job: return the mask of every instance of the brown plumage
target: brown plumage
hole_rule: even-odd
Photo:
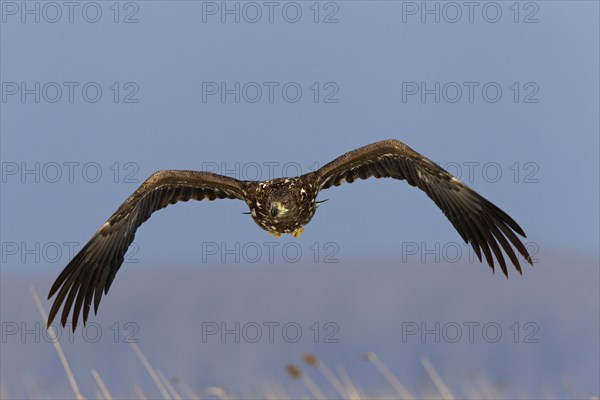
[[[47,319],[50,325],[64,302],[60,323],[64,326],[72,309],[72,323],[75,330],[81,310],[86,324],[93,299],[96,313],[102,296],[107,293],[139,226],[149,218],[153,212],[180,201],[196,200],[235,199],[244,200],[249,206],[252,217],[259,226],[277,236],[284,233],[299,235],[314,215],[318,204],[316,200],[319,191],[358,179],[389,177],[406,181],[424,191],[444,213],[464,240],[472,246],[481,262],[482,254],[493,271],[495,256],[504,274],[509,276],[501,248],[505,252],[520,274],[522,270],[513,247],[531,264],[529,253],[515,233],[525,237],[525,233],[511,217],[456,178],[431,161],[397,140],[383,140],[349,152],[313,172],[294,178],[281,178],[268,181],[243,181],[206,172],[165,170],[154,173],[128,198],[69,263],[58,277],[49,292],[49,298],[58,293]]]

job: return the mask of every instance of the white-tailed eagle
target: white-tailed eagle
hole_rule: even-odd
[[[48,318],[49,326],[64,303],[60,324],[64,326],[72,309],[72,323],[75,330],[81,310],[85,325],[93,300],[95,313],[103,294],[107,293],[139,226],[147,220],[153,212],[180,201],[196,200],[237,199],[245,201],[255,222],[262,228],[278,237],[286,232],[298,237],[315,214],[318,203],[316,199],[320,191],[343,183],[371,177],[405,180],[425,192],[443,212],[466,243],[470,243],[481,262],[482,254],[493,271],[495,256],[504,274],[509,276],[502,248],[520,274],[521,269],[515,249],[531,264],[530,254],[516,234],[525,237],[525,233],[511,217],[452,175],[428,159],[398,140],[383,140],[349,152],[313,172],[292,178],[281,178],[265,181],[243,181],[207,172],[193,171],[165,170],[154,173],[128,198],[68,264],[57,278],[49,292],[49,298],[57,294]]]

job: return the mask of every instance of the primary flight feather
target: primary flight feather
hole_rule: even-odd
[[[520,274],[522,270],[513,247],[532,265],[529,253],[517,235],[525,237],[524,231],[511,217],[452,175],[428,159],[398,140],[384,140],[350,151],[313,172],[292,178],[281,178],[264,181],[243,181],[207,172],[167,170],[155,172],[127,199],[68,264],[57,278],[49,292],[49,298],[56,294],[48,319],[48,326],[52,323],[62,304],[61,325],[65,325],[72,308],[72,325],[75,330],[81,310],[86,324],[93,300],[95,314],[103,294],[107,293],[130,245],[134,240],[136,229],[147,220],[153,212],[180,201],[196,200],[239,199],[247,203],[252,217],[259,226],[278,237],[286,232],[298,237],[313,217],[318,205],[316,199],[319,191],[358,179],[387,177],[406,181],[424,191],[443,212],[466,243],[470,243],[481,262],[482,254],[493,271],[495,256],[504,274],[509,276],[502,248]]]

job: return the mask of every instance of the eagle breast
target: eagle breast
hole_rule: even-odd
[[[250,213],[256,223],[262,228],[273,233],[290,233],[307,224],[313,218],[316,208],[316,198],[318,190],[311,181],[302,177],[282,178],[252,183],[252,187],[247,190],[247,203],[250,209]]]

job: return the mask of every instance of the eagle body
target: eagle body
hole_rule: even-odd
[[[517,235],[525,237],[524,231],[509,215],[442,168],[401,142],[393,139],[380,141],[348,152],[328,163],[318,170],[296,177],[259,181],[243,181],[213,173],[198,171],[165,170],[154,173],[129,197],[101,227],[60,273],[49,291],[49,298],[57,294],[47,319],[50,326],[62,305],[61,324],[65,325],[72,309],[72,325],[74,330],[81,313],[85,325],[93,303],[95,313],[103,295],[108,292],[139,227],[156,211],[181,201],[197,200],[236,199],[245,201],[254,220],[259,226],[277,237],[289,233],[297,238],[313,217],[319,202],[316,198],[321,190],[372,177],[402,180],[424,192],[440,209],[466,243],[470,244],[481,262],[484,258],[492,271],[497,261],[506,277],[508,271],[504,255],[508,256],[517,271],[522,272],[517,254],[532,265],[529,253]]]
[[[316,199],[318,192],[315,180],[310,178],[296,177],[292,178],[281,178],[259,182],[248,182],[245,191],[247,203],[250,209],[250,213],[255,222],[262,228],[273,234],[278,235],[296,232],[308,223],[314,215],[317,207]]]

